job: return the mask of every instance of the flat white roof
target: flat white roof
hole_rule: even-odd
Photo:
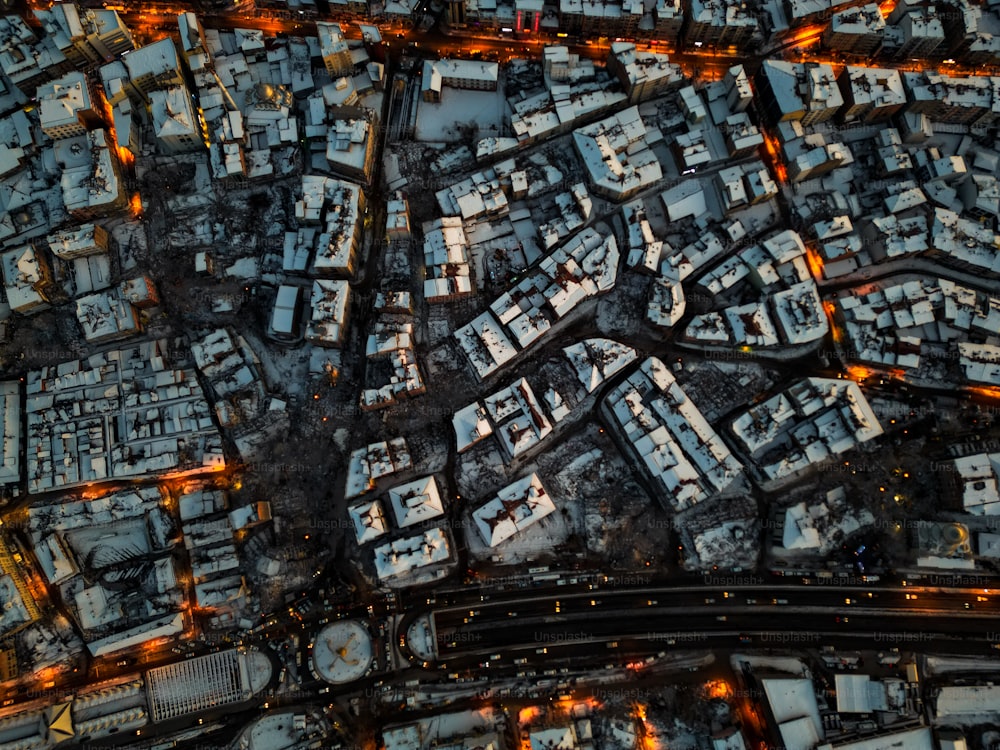
[[[147,674],[147,686],[152,722],[156,723],[213,709],[219,709],[248,700],[261,691],[271,679],[273,668],[270,660],[258,651],[226,650],[152,669]]]

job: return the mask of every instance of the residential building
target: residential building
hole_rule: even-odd
[[[100,129],[87,132],[85,135],[58,140],[54,147],[55,161],[63,168],[61,183],[64,205],[71,215],[79,219],[86,220],[108,215],[123,209],[128,205],[128,198],[121,172],[121,165],[114,144],[110,142],[107,131]]]
[[[869,58],[877,53],[882,44],[886,26],[885,20],[877,4],[871,3],[866,5],[853,7],[834,13],[823,35],[824,45],[833,51]]]
[[[1000,183],[993,175],[973,173],[958,186],[958,194],[965,208],[965,213],[977,219],[982,223],[995,228],[1000,217]]]
[[[109,61],[118,56],[135,49],[135,43],[130,30],[116,11],[98,8],[82,8],[72,1],[53,4],[49,10],[35,9],[35,13],[47,34],[74,67],[81,68],[91,63]]]
[[[423,227],[425,279],[424,284],[424,297],[428,303],[437,303],[450,302],[473,295],[473,284],[468,245],[460,217],[445,216],[430,222],[425,222]]]
[[[733,0],[686,0],[684,27],[682,34],[684,45],[690,47],[735,47],[741,49],[747,48],[758,32],[758,23],[757,18],[747,4]]]
[[[943,47],[945,42],[944,28],[935,11],[929,8],[923,8],[916,11],[912,11],[904,15],[897,25],[902,35],[902,43],[895,56],[901,59],[918,58],[925,58],[934,55],[938,49]]]
[[[393,511],[397,527],[402,529],[434,519],[444,515],[444,505],[435,477],[431,474],[392,488],[387,495]]]
[[[506,486],[497,493],[496,497],[472,513],[472,518],[484,542],[490,547],[495,547],[530,527],[557,510],[538,476],[533,473]]]
[[[66,138],[85,134],[87,130],[99,127],[105,124],[89,80],[83,72],[74,71],[48,83],[40,85],[37,90],[36,96],[39,101],[39,121],[42,131],[52,139]]]
[[[43,254],[31,244],[4,252],[0,257],[7,302],[13,312],[25,314],[46,308],[48,300],[44,293],[45,288],[51,283],[52,277],[51,267]]]
[[[354,528],[357,543],[361,545],[378,538],[387,533],[389,527],[380,500],[365,501],[352,505],[347,509]]]
[[[946,53],[949,57],[973,64],[969,54],[981,39],[988,43],[995,41],[994,34],[985,33],[981,28],[983,10],[979,6],[971,4],[968,0],[944,0],[938,7],[938,16],[944,29],[945,43],[938,51]],[[978,50],[982,50],[983,46],[978,46]]]
[[[486,397],[483,401],[473,403],[457,412],[453,420],[459,453],[463,451],[489,435],[495,434],[505,457],[509,462],[535,447],[551,434],[553,426],[543,411],[533,390],[525,379],[521,378],[511,385]]]
[[[494,170],[488,169],[473,174],[438,191],[435,195],[443,217],[459,216],[462,221],[469,221],[484,216],[493,218],[505,216],[509,213],[509,200]]]
[[[123,298],[135,307],[141,310],[154,308],[160,305],[159,294],[150,276],[143,275],[127,279],[121,282],[118,288]]]
[[[213,472],[225,468],[221,437],[212,421],[210,408],[193,369],[188,366],[167,366],[165,356],[174,353],[166,340],[141,342],[120,350],[107,351],[89,359],[62,363],[59,367],[29,372],[26,379],[27,471],[29,494],[110,481],[158,476],[169,473],[176,476]],[[120,431],[114,422],[94,418],[96,413],[119,413],[130,429]],[[62,402],[92,403],[94,411],[77,413],[60,408]],[[136,389],[155,395],[156,409],[134,398]],[[100,397],[95,397],[95,387],[100,387]]]
[[[907,98],[899,72],[893,69],[851,66],[845,66],[838,80],[844,104],[840,111],[839,117],[846,122],[858,122],[869,123],[884,122],[903,109],[907,102]]]
[[[327,138],[326,161],[332,171],[363,183],[369,183],[374,165],[376,133],[370,118],[360,115],[349,119],[339,118],[328,124]]]
[[[640,466],[653,483],[657,498],[665,508],[678,511],[691,507],[730,488],[742,475],[742,467],[681,387],[663,362],[650,357],[607,395],[601,406],[615,427],[614,434],[639,461]]]
[[[209,47],[206,43],[205,31],[196,13],[189,11],[178,14],[178,23],[182,52],[190,67],[193,61],[200,56],[207,62],[211,62],[211,55]]]
[[[56,256],[65,260],[107,252],[109,248],[109,236],[106,230],[102,227],[92,223],[88,223],[69,229],[61,230],[48,235],[47,240],[50,249]]]
[[[278,342],[287,343],[293,343],[301,340],[301,323],[303,300],[303,288],[296,285],[282,284],[277,291],[267,332],[268,337]]]
[[[190,95],[186,86],[171,86],[171,87],[150,92],[150,114],[154,133],[163,153],[173,154],[204,150],[205,142],[199,119],[195,112]]]
[[[809,24],[823,23],[828,19],[837,7],[848,2],[850,0],[783,0],[782,5],[785,17],[791,27],[800,27]]]
[[[446,86],[461,89],[484,90],[496,90],[498,85],[499,67],[498,63],[467,60],[444,59],[435,61],[425,60],[422,72],[421,92],[424,101],[436,102],[441,100],[442,88]]]
[[[559,31],[572,35],[587,37],[634,37],[644,12],[643,2],[636,0],[558,0]]]
[[[651,35],[657,42],[676,45],[680,37],[684,18],[681,0],[657,0],[654,10],[654,24]]]
[[[340,346],[344,339],[347,327],[349,307],[349,285],[346,280],[318,279],[313,282],[311,299],[312,315],[307,327],[305,336],[306,340],[320,346]]]
[[[978,33],[969,45],[967,50],[963,53],[953,53],[956,59],[960,57],[967,64],[971,66],[996,66],[1000,60],[1000,36],[986,33]]]
[[[352,56],[346,39],[339,24],[324,22],[317,22],[316,27],[320,45],[320,55],[330,77],[334,79],[351,74],[354,67]]]
[[[613,200],[622,201],[662,179],[663,174],[659,160],[650,147],[657,140],[663,138],[658,129],[648,128],[640,116],[638,108],[633,106],[592,125],[579,128],[573,132],[574,143],[588,171],[592,191]]]
[[[316,236],[316,243],[311,267],[316,274],[328,276],[350,277],[355,271],[359,247],[363,229],[362,215],[365,204],[365,194],[358,185],[346,181],[315,175],[303,175],[303,196],[296,204],[296,219],[303,225],[320,225],[324,230]]]
[[[794,476],[813,465],[830,459],[882,434],[883,430],[859,386],[852,380],[809,378],[797,383],[769,399],[747,410],[732,422],[732,431],[741,448],[766,481],[782,480]]]
[[[749,156],[758,150],[764,143],[764,139],[758,128],[753,124],[746,112],[737,112],[727,117],[723,124],[727,149],[731,158],[741,158]]]
[[[65,55],[56,45],[52,36],[39,40],[20,16],[12,13],[0,16],[0,71],[16,86],[28,96],[32,96],[37,86],[44,82],[72,69],[72,65]]]
[[[952,77],[932,71],[904,72],[902,78],[909,95],[910,102],[906,108],[906,113],[926,114],[931,121],[953,124],[966,124],[976,127],[989,127],[1000,115],[1000,96],[995,95],[994,79],[983,76]]]
[[[409,537],[393,540],[374,549],[374,566],[379,580],[384,581],[419,572],[423,569],[448,562],[451,558],[451,552],[448,533],[444,528],[435,527]]]
[[[753,92],[749,78],[743,65],[741,64],[732,67],[727,70],[723,80],[726,91],[726,102],[731,112],[736,113],[744,112],[749,106],[753,99]]]
[[[615,75],[627,93],[629,102],[634,103],[660,96],[682,85],[686,80],[682,70],[677,65],[670,63],[667,55],[638,51],[632,42],[613,42],[607,62],[608,71]],[[553,80],[559,80],[556,76],[552,76]]]
[[[346,499],[352,499],[375,489],[379,480],[392,474],[412,468],[412,460],[405,438],[399,437],[386,441],[376,442],[355,450],[351,453],[348,463],[348,474],[345,490]]]
[[[85,339],[89,344],[99,344],[126,338],[138,333],[142,330],[138,312],[134,306],[122,296],[118,289],[105,293],[97,293],[84,296],[76,299],[76,315]]]
[[[800,152],[787,164],[787,171],[789,179],[794,182],[800,182],[829,172],[836,168],[846,161],[850,152],[844,143],[824,143],[823,144]]]
[[[388,200],[386,206],[386,235],[389,240],[404,240],[411,237],[409,209],[408,202],[405,194],[397,190]]]
[[[176,48],[172,39],[168,37],[152,44],[141,47],[124,56],[122,60],[128,76],[128,83],[148,103],[150,93],[155,90],[177,86],[184,86],[185,82]]]
[[[804,126],[831,120],[845,102],[836,81],[832,67],[824,63],[795,63],[769,59],[764,60],[756,77],[758,95],[762,111],[769,113],[774,122],[797,120]]]
[[[21,452],[23,444],[22,412],[21,408],[22,388],[19,380],[0,381],[0,414],[3,420],[4,437],[0,449],[0,487],[7,496],[20,494],[19,485],[22,478]]]

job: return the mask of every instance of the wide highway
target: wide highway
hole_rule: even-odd
[[[437,650],[436,666],[451,670],[516,663],[542,665],[568,659],[619,661],[673,650],[743,647],[817,647],[830,644],[867,650],[910,649],[964,653],[994,653],[993,644],[1000,640],[1000,599],[991,590],[910,586],[904,588],[819,585],[685,586],[646,586],[602,588],[589,583],[552,589],[525,589],[495,593],[460,592],[446,599],[439,595],[422,607],[408,608],[397,629],[404,654],[413,657],[405,641],[406,626],[418,616],[432,616]]]

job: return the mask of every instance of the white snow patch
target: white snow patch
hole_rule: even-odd
[[[478,138],[499,135],[505,108],[505,101],[502,90],[486,91],[459,90],[446,87],[442,92],[441,102],[436,103],[419,101],[415,129],[415,140],[429,142],[455,142],[462,139],[462,133],[456,125],[465,126],[473,122],[479,126]]]

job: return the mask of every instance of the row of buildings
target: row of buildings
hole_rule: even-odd
[[[118,479],[218,471],[226,467],[221,438],[193,369],[172,359],[177,353],[167,340],[145,342],[29,373],[25,382],[26,400],[22,419],[26,462],[23,478],[30,494],[110,481]]]
[[[257,651],[227,650],[186,661],[157,668],[131,678],[83,690],[60,699],[47,695],[40,706],[0,719],[0,743],[40,750],[102,740],[123,734],[141,735],[144,728],[182,718],[208,717],[212,709],[226,708],[238,710],[249,706],[264,690],[272,677],[273,668],[267,656]]]
[[[935,122],[967,125],[977,128],[987,128],[996,122],[1000,111],[1000,98],[996,76],[951,76],[934,70],[900,71],[896,69],[847,65],[837,76],[829,63],[797,63],[780,60],[765,60],[754,80],[762,111],[767,112],[774,123],[797,121],[804,127],[826,122],[871,124],[885,122],[899,113],[922,115]]]

